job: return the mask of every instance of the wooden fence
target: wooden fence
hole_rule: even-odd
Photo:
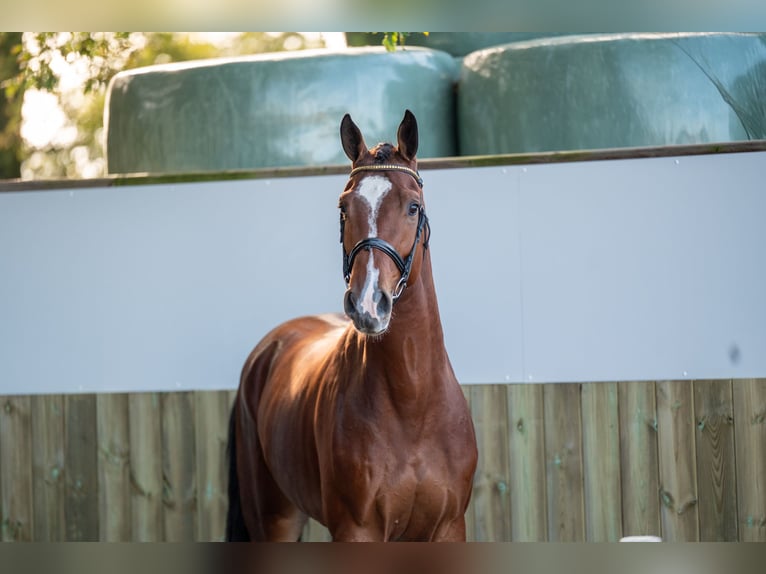
[[[634,534],[660,535],[667,541],[725,540],[766,541],[766,379],[639,382],[530,385],[488,385],[464,387],[475,422],[481,456],[467,521],[470,541],[611,541]],[[228,415],[233,391],[217,392],[15,396],[0,397],[0,508],[3,540],[212,541],[223,539],[226,504],[225,446]],[[313,521],[307,526],[304,540],[327,540],[327,531]]]

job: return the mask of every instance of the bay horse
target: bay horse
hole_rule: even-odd
[[[464,541],[466,512],[478,455],[472,418],[445,349],[428,247],[430,231],[417,164],[418,129],[415,117],[408,109],[397,131],[397,147],[385,142],[368,150],[358,127],[346,113],[340,125],[341,144],[353,167],[339,202],[343,271],[347,287],[344,298],[344,314],[296,318],[275,328],[259,342],[245,362],[229,422],[229,499],[226,540],[297,541],[309,516],[327,527],[334,541]]]

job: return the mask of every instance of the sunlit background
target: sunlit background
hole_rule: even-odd
[[[86,93],[84,86],[93,64],[89,56],[70,54],[65,58],[60,52],[45,53],[50,70],[59,78],[57,90],[27,89],[23,99],[21,132],[26,157],[21,166],[21,179],[33,179],[63,177],[94,178],[105,175],[105,159],[103,155],[103,109],[105,86]],[[277,32],[255,33],[229,32],[172,33],[172,41],[184,47],[185,54],[198,54],[208,57],[224,57],[276,50],[298,50],[308,48],[342,49],[346,47],[345,33],[339,32],[307,32],[293,33]],[[132,50],[152,52],[147,34],[136,33],[129,36]],[[160,49],[150,54],[151,60],[146,64],[162,64],[177,59]],[[25,33],[24,48],[32,55],[41,53],[34,33]],[[61,32],[59,41],[63,44],[71,37],[71,33]],[[33,57],[29,66],[40,65]]]

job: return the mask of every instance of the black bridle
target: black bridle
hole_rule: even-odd
[[[378,237],[372,237],[361,240],[353,246],[350,252],[346,253],[344,243],[344,231],[345,221],[343,212],[340,218],[340,238],[343,254],[343,273],[346,284],[348,286],[354,261],[360,251],[365,250],[377,249],[393,260],[400,273],[400,278],[392,296],[394,302],[398,300],[407,285],[417,246],[425,228],[426,235],[423,241],[423,248],[427,250],[430,237],[430,226],[423,204],[419,208],[419,215],[416,233],[412,248],[406,258],[402,258],[396,249],[388,242]],[[352,170],[349,177],[363,171],[399,171],[407,173],[415,179],[421,189],[424,183],[416,171],[404,166],[384,164],[377,164],[368,166],[361,166]]]

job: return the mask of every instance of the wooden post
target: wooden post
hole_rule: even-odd
[[[231,406],[229,393],[225,391],[196,391],[195,396],[197,486],[198,511],[197,516],[199,541],[220,541],[224,539],[227,504],[227,492],[228,478],[225,452],[227,441],[228,422]]]
[[[471,389],[471,405],[479,450],[482,454],[479,459],[473,490],[474,506],[474,535],[479,542],[511,541],[511,499],[509,491],[510,478],[507,442],[508,430],[506,385],[474,385]]]
[[[511,519],[512,541],[545,541],[547,537],[547,512],[545,470],[545,426],[542,384],[514,384],[507,387],[508,405],[508,442],[510,473],[510,490],[512,514]]]
[[[655,387],[655,382],[619,382],[620,449],[623,522],[623,536],[649,535],[654,536],[661,536],[659,485],[659,473]]]
[[[733,381],[734,417],[735,421],[738,509],[740,541],[766,541],[766,379],[743,379]]]
[[[544,384],[545,438],[548,526],[548,540],[554,542],[585,541],[582,453],[582,431],[580,401],[580,385],[576,383]]]
[[[189,542],[197,540],[196,446],[194,416],[194,394],[190,392],[163,393],[161,398],[162,422],[162,460],[163,468],[164,540],[168,542]]]
[[[36,395],[31,398],[32,418],[33,493],[34,499],[34,542],[60,542],[66,540],[65,519],[65,487],[64,483],[65,463],[65,423],[64,400],[62,395]]]
[[[694,409],[692,386],[691,381],[663,381],[656,384],[659,452],[660,486],[662,537],[664,541],[697,541],[699,537],[697,480],[696,471]]]
[[[128,406],[128,394],[102,394],[97,396],[98,459],[100,526],[100,542],[130,542],[132,533],[131,520],[130,444]]]
[[[590,383],[582,385],[582,422],[586,536],[588,541],[601,542],[617,542],[622,536],[622,518],[620,456],[620,442],[617,383]]]
[[[697,456],[697,478],[699,502],[700,541],[738,541],[737,494],[732,388],[730,379],[716,381],[694,381],[694,392]]]
[[[0,525],[1,537],[3,541],[31,541],[34,530],[33,519],[34,513],[32,483],[32,431],[30,415],[31,409],[31,400],[29,396],[10,396],[3,398],[0,408],[0,458],[2,462],[0,482],[0,496],[2,500],[2,521]]]
[[[97,449],[97,422],[96,395],[67,395],[65,399],[66,423],[66,504],[65,508],[67,541],[99,541],[99,495]]]
[[[472,496],[465,514],[466,534],[466,541],[476,541],[475,528],[475,522],[474,518],[475,514],[475,503],[472,489]],[[461,389],[466,400],[470,411],[471,409],[471,391],[472,385],[461,385]],[[479,451],[479,458],[480,460],[483,454]],[[476,477],[476,473],[473,480],[475,487]]]
[[[163,502],[161,413],[159,393],[137,393],[129,396],[130,442],[130,461],[132,490],[131,503],[133,534],[133,541],[162,541],[163,525]]]

